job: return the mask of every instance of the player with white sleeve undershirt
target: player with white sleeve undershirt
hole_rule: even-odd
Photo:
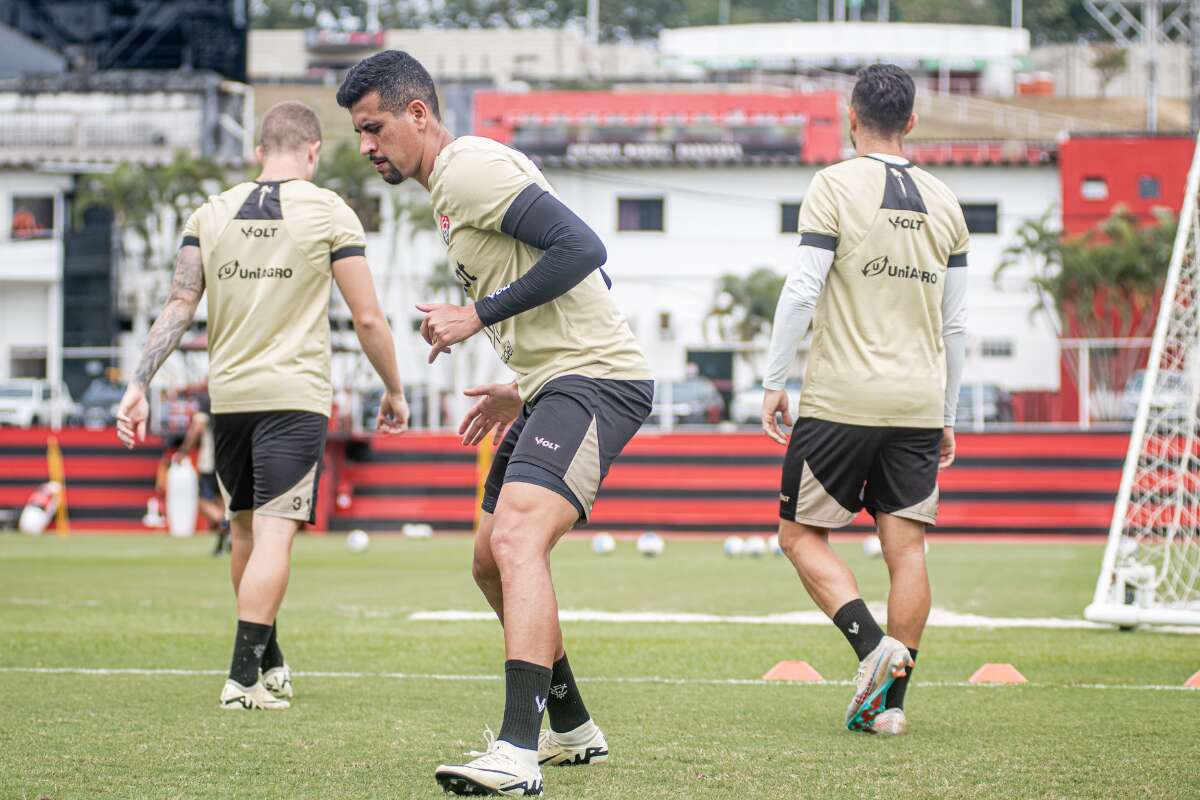
[[[904,698],[931,603],[924,553],[925,527],[936,523],[938,471],[954,462],[954,424],[965,345],[968,232],[959,202],[943,183],[903,156],[903,140],[917,122],[913,110],[915,88],[911,77],[895,65],[873,65],[859,72],[848,118],[857,157],[817,172],[805,198],[799,224],[801,239],[796,268],[788,277],[775,314],[762,410],[762,427],[772,439],[787,446],[780,498],[779,540],[810,595],[848,639],[860,662],[856,692],[844,720],[850,730],[895,734],[905,733]],[[828,545],[828,531],[849,525],[864,506],[875,518],[891,580],[886,636],[860,597],[854,574]],[[792,425],[784,384],[799,344],[812,323],[813,340],[797,417],[789,443],[777,425],[776,414]]]

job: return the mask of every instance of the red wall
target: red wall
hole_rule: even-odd
[[[1192,137],[1173,135],[1154,136],[1138,135],[1114,136],[1073,136],[1062,143],[1059,154],[1061,189],[1063,207],[1063,229],[1070,234],[1079,234],[1091,229],[1108,216],[1118,204],[1124,205],[1144,222],[1153,221],[1152,208],[1167,207],[1178,213],[1181,207],[1188,171],[1192,158],[1194,143]],[[1102,177],[1108,182],[1108,197],[1102,200],[1085,200],[1082,195],[1083,181],[1092,177]],[[1145,199],[1139,196],[1139,179],[1144,175],[1159,180],[1159,198]]]

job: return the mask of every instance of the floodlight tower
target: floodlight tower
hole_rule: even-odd
[[[1120,47],[1128,48],[1136,44],[1145,44],[1147,57],[1146,112],[1145,128],[1149,133],[1157,132],[1158,80],[1158,44],[1182,41],[1191,45],[1192,70],[1191,105],[1191,124],[1193,129],[1200,127],[1200,105],[1196,93],[1200,87],[1197,83],[1200,37],[1194,33],[1200,26],[1200,0],[1084,0],[1084,6],[1090,14]]]

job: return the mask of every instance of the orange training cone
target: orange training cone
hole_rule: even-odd
[[[1198,671],[1190,677],[1185,683],[1185,687],[1200,689],[1200,671]]]
[[[1012,664],[1004,663],[985,663],[968,679],[971,684],[1021,684],[1029,682]]]
[[[825,679],[809,664],[805,661],[797,660],[786,660],[778,663],[763,676],[763,680],[814,682],[819,682]]]

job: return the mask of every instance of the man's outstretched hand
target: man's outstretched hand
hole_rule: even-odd
[[[522,401],[519,395],[516,383],[483,385],[470,388],[464,391],[465,396],[479,398],[466,413],[458,428],[458,433],[463,436],[462,443],[467,446],[476,445],[494,430],[502,430],[518,416],[522,406]]]
[[[451,346],[466,340],[478,332],[484,327],[473,305],[463,306],[448,304],[419,304],[415,307],[426,315],[420,326],[421,337],[433,347],[427,359],[431,365],[441,352],[449,353]]]

